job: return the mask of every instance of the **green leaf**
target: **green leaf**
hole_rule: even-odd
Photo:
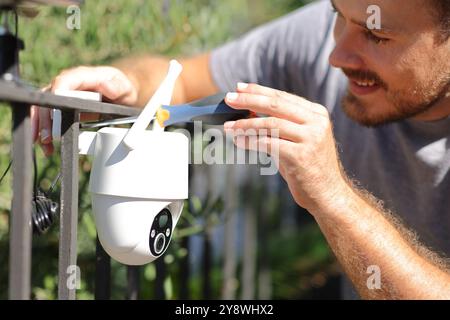
[[[166,298],[167,299],[172,299],[173,293],[173,288],[172,279],[169,275],[164,281],[164,285],[163,285]]]
[[[175,260],[173,255],[171,254],[166,254],[164,257],[164,262],[167,264],[172,264],[174,261]]]
[[[95,240],[97,236],[95,222],[91,214],[83,214],[82,221],[85,227],[90,238]]]
[[[144,278],[149,281],[154,281],[156,278],[156,269],[154,264],[149,264],[145,267],[144,272]]]

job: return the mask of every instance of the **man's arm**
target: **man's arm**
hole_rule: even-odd
[[[113,65],[122,71],[131,81],[137,89],[138,95],[135,106],[143,107],[160,84],[167,73],[169,63],[170,59],[163,57],[144,55],[145,56],[129,57],[116,61]],[[195,100],[207,96],[217,93],[218,89],[212,78],[209,67],[210,54],[206,53],[190,58],[182,58],[178,61],[183,65],[183,71],[178,80],[175,87],[172,102],[173,104],[177,104]]]
[[[325,205],[320,206],[312,213],[347,275],[351,280],[361,297],[367,299],[450,299],[450,277],[445,261],[419,243],[412,232],[408,231],[369,194],[349,185],[347,189],[339,191],[335,198]],[[369,270],[373,265],[380,271],[381,285],[379,289],[373,286],[368,279],[373,274]]]
[[[271,154],[297,203],[308,210],[315,218],[344,269],[363,298],[394,299],[450,299],[450,275],[444,262],[423,247],[391,217],[383,209],[371,196],[353,186],[347,179],[338,159],[330,118],[326,108],[288,93],[252,84],[238,84],[237,92],[227,95],[226,103],[237,109],[248,109],[256,113],[268,114],[268,118],[254,118],[225,123],[225,130],[235,136],[235,144],[241,148],[267,151]],[[370,289],[367,283],[370,276],[367,272],[370,266],[377,266],[381,272],[381,289]],[[255,136],[255,132],[262,134]]]

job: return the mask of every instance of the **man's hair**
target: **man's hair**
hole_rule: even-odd
[[[441,40],[447,40],[450,36],[450,0],[433,0],[435,8],[434,9],[437,14],[437,16],[439,20]]]

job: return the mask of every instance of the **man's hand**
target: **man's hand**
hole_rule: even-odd
[[[273,151],[278,148],[280,172],[287,182],[297,203],[311,212],[345,271],[362,297],[370,299],[450,299],[450,275],[443,262],[412,238],[380,205],[377,200],[364,191],[353,187],[342,172],[336,152],[336,147],[328,114],[325,108],[293,95],[256,85],[239,84],[237,93],[230,93],[225,101],[232,107],[269,115],[269,118],[258,118],[242,120],[225,124],[225,129],[229,131],[255,129],[252,131],[263,129],[268,132],[273,129],[279,129],[279,137],[258,136],[255,142],[245,136],[235,136],[235,142],[239,148]],[[381,287],[376,289],[368,285],[368,275],[366,271],[371,266],[377,266],[381,272]]]
[[[269,115],[265,118],[255,118],[226,123],[224,127],[227,132],[235,133],[235,143],[238,147],[256,150],[277,150],[279,157],[278,165],[281,174],[287,182],[293,196],[298,204],[313,213],[318,206],[323,206],[332,203],[334,198],[349,189],[341,170],[333,135],[331,122],[326,108],[318,104],[313,103],[295,95],[254,84],[245,84],[239,83],[236,93],[228,93],[226,103],[235,109],[247,109],[257,113]],[[245,136],[239,136],[239,131],[244,132],[249,129],[253,129],[257,132],[262,129],[270,133],[271,130],[278,130],[279,137],[261,136],[253,140]]]
[[[88,67],[83,66],[63,71],[54,79],[50,85],[42,90],[54,92],[58,89],[69,90],[91,91],[101,93],[106,101],[113,103],[127,105],[135,105],[137,100],[138,92],[137,85],[120,70],[112,67],[103,66],[95,67]],[[52,131],[51,109],[47,108],[40,108],[36,106],[32,106],[31,112],[33,141],[39,141],[46,156],[53,154]],[[86,114],[81,120],[90,120]]]

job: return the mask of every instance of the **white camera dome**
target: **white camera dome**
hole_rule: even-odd
[[[100,242],[109,255],[121,263],[132,265],[141,265],[152,261],[164,253],[168,246],[183,207],[183,202],[188,196],[189,139],[181,133],[164,132],[164,128],[158,126],[156,121],[153,131],[146,130],[157,109],[163,104],[169,104],[176,80],[183,67],[175,61],[170,61],[168,74],[129,130],[118,128],[104,128],[96,132],[82,132],[79,137],[79,154],[88,154],[94,156],[89,188],[92,195],[93,212]]]
[[[154,201],[146,199],[113,196],[97,194],[92,195],[93,210],[99,238],[100,242],[108,254],[116,260],[124,264],[131,265],[141,265],[151,262],[164,253],[168,247],[176,224],[181,214],[184,201],[166,202]]]
[[[92,197],[92,206],[100,242],[108,254],[119,262],[130,265],[140,265],[151,262],[164,253],[168,246],[183,208],[184,199],[188,198],[189,139],[181,133],[146,131],[140,134],[136,149],[130,151],[123,143],[123,138],[129,130],[118,128],[104,128],[93,135],[90,148],[84,148],[94,155],[89,187]]]

